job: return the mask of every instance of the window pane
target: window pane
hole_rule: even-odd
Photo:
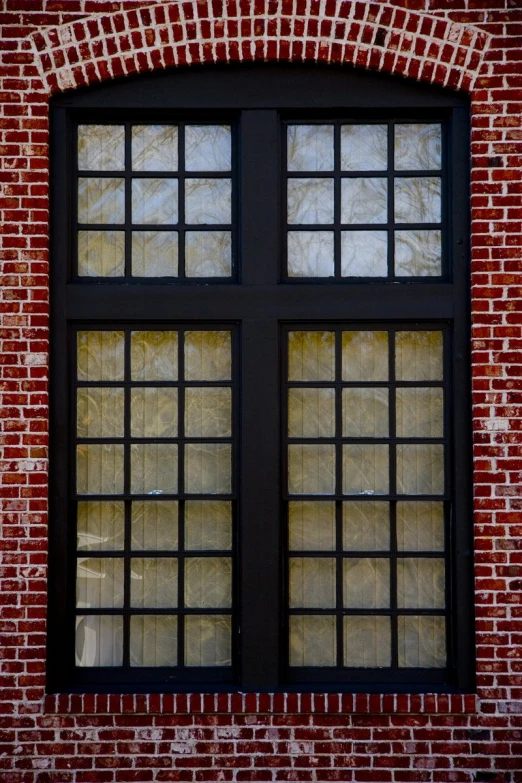
[[[123,456],[124,446],[112,444],[82,444],[77,446],[77,493],[81,495],[106,495],[121,494],[123,490]]]
[[[178,558],[133,558],[131,562],[130,575],[131,597],[131,606],[135,608],[163,608],[176,607],[178,602],[177,594],[178,566]]]
[[[366,558],[343,558],[343,606],[350,608],[388,608],[390,604],[390,565],[388,559]]]
[[[437,177],[395,178],[395,221],[399,223],[438,223],[441,219],[441,179]]]
[[[123,231],[98,231],[78,231],[78,275],[92,277],[114,277],[123,276],[125,272],[124,243],[125,239]]]
[[[232,568],[231,557],[190,557],[185,559],[185,606],[192,608],[227,608],[232,606]]]
[[[176,380],[178,376],[178,333],[173,331],[143,331],[131,333],[131,378],[136,381],[167,381]]]
[[[132,167],[134,171],[176,171],[178,167],[178,130],[176,126],[162,125],[135,125],[132,129]]]
[[[303,558],[291,557],[290,561],[289,584],[289,603],[290,607],[307,608],[336,608],[336,587],[335,583],[336,561],[332,558]]]
[[[342,231],[341,236],[341,277],[385,277],[388,273],[388,262],[387,233],[383,231]]]
[[[77,587],[76,602],[77,608],[85,609],[114,608],[123,606],[123,558],[84,558],[80,557],[77,561],[77,574],[76,583]]]
[[[389,486],[389,468],[388,445],[360,444],[362,445],[343,445],[343,494],[387,494]]]
[[[443,437],[443,390],[439,388],[397,388],[396,393],[396,419],[397,435],[401,437]]]
[[[131,474],[130,481],[132,494],[149,494],[176,493],[178,488],[178,446],[173,444],[132,444],[130,448],[131,456]]]
[[[231,459],[232,453],[231,446],[227,444],[202,443],[204,444],[189,444],[185,446],[185,491],[190,494],[230,494],[232,487]]]
[[[120,224],[124,222],[124,180],[120,178],[90,178],[80,177],[78,183],[78,222],[85,224]]]
[[[131,617],[130,626],[130,666],[177,666],[178,619],[174,616],[145,615]]]
[[[335,548],[335,503],[329,501],[325,502],[305,501],[291,501],[289,505],[289,549],[294,551],[305,550],[331,550]]]
[[[223,381],[222,380],[231,380],[231,333],[227,331],[186,331],[185,336],[185,380]]]
[[[417,494],[421,495],[432,494],[438,495],[444,493],[444,446],[436,444],[428,444],[416,445],[397,445],[397,491],[402,494]]]
[[[334,233],[322,231],[288,231],[288,276],[293,277],[332,277],[334,273]]]
[[[187,277],[230,277],[232,273],[232,250],[231,232],[219,231],[196,232],[190,231],[185,233],[185,269]]]
[[[185,437],[229,437],[232,433],[231,417],[232,413],[232,392],[230,388],[195,388],[185,389]]]
[[[349,616],[343,618],[344,646],[344,666],[349,667],[386,667],[391,665],[391,625],[389,617],[375,616]]]
[[[331,332],[309,331],[294,331],[288,333],[288,379],[295,381],[322,381],[335,380],[335,334]]]
[[[446,664],[445,617],[417,616],[399,616],[398,622],[399,667],[408,667],[443,668]]]
[[[188,125],[185,129],[185,167],[187,171],[229,171],[231,167],[231,126],[207,125]]]
[[[216,179],[204,178],[194,179],[190,178],[185,180],[185,216],[187,224],[231,224],[231,199],[232,187],[230,179]]]
[[[125,129],[123,125],[78,125],[78,170],[119,171],[124,169],[124,145]]]
[[[342,394],[343,437],[387,437],[389,430],[389,402],[387,389],[363,388],[344,388]]]
[[[436,230],[427,230],[419,229],[407,231],[401,230],[395,232],[395,272],[397,276],[436,276],[442,274],[442,261],[441,232]]]
[[[336,666],[336,619],[332,616],[312,616],[290,616],[290,666],[295,667],[311,666],[315,667]]]
[[[193,500],[185,502],[185,550],[228,550],[232,548],[232,507],[230,501],[198,501]]]
[[[445,602],[445,571],[444,560],[440,559],[416,558],[400,558],[397,563],[397,599],[399,608],[444,608]]]
[[[288,392],[288,437],[310,437],[315,438],[335,436],[335,390],[319,388],[291,388]]]
[[[374,551],[390,549],[390,537],[389,504],[384,502],[366,501],[349,501],[343,503],[343,550],[361,551],[366,550]]]
[[[122,549],[124,544],[124,502],[79,501],[78,505],[77,528],[77,547],[78,551],[87,550],[109,551]]]
[[[334,129],[332,125],[289,125],[287,129],[287,151],[288,171],[332,171],[334,166]]]
[[[93,331],[87,332],[79,331],[77,335],[77,376],[79,381],[119,381],[124,379],[124,333],[120,331]]]
[[[108,437],[123,437],[124,389],[102,388],[90,388],[79,388],[77,392],[77,436],[83,438]]]
[[[441,124],[396,124],[395,129],[395,169],[400,170],[433,170],[441,168]]]
[[[397,545],[400,550],[409,550],[442,551],[444,547],[444,513],[443,504],[438,502],[398,502],[397,507]]]
[[[132,276],[137,277],[162,277],[171,276],[176,277],[178,273],[178,233],[171,231],[134,231],[132,235]]]
[[[176,437],[178,428],[178,391],[174,388],[133,388],[131,392],[131,436],[136,437]]]
[[[442,331],[423,331],[405,332],[401,331],[396,333],[396,376],[398,380],[412,381],[417,380],[442,380],[443,374],[443,361],[442,350],[443,346]]]
[[[387,127],[383,125],[342,125],[341,130],[341,170],[346,171],[387,170]]]
[[[131,548],[135,550],[173,550],[178,548],[178,501],[156,501],[148,500],[146,501],[133,501],[131,514],[132,528]]]
[[[134,224],[176,224],[178,219],[178,183],[176,179],[159,179],[145,178],[132,180],[132,219]]]
[[[334,180],[329,178],[294,178],[287,181],[288,196],[288,224],[330,224],[334,222]]]
[[[288,490],[290,494],[297,495],[301,494],[322,495],[330,495],[335,493],[335,447],[330,445],[317,445],[290,445],[288,449]]]
[[[345,224],[369,224],[378,223],[383,224],[387,222],[387,180],[382,178],[352,178],[341,180],[341,222]]]
[[[225,615],[202,616],[192,615],[185,618],[185,666],[207,666],[211,667],[218,666],[231,666],[231,639],[232,625],[230,617]]]
[[[358,331],[343,331],[342,336],[342,375],[344,381],[388,381],[388,332]]]
[[[76,647],[75,664],[80,667],[121,666],[123,655],[123,620],[122,616],[105,615],[101,616],[91,615],[81,616],[76,616]]]

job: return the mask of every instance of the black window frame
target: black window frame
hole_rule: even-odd
[[[469,203],[469,103],[467,95],[349,68],[267,64],[173,70],[57,95],[51,101],[51,453],[50,474],[48,690],[80,692],[214,691],[468,691],[474,688],[470,362]],[[450,664],[443,674],[402,670],[399,677],[386,678],[363,671],[325,681],[291,677],[284,663],[284,550],[281,520],[281,329],[292,323],[349,324],[405,324],[410,328],[439,324],[452,333],[451,389],[453,514],[449,579],[452,610]],[[241,349],[240,400],[240,518],[247,520],[240,529],[237,595],[241,643],[232,677],[218,683],[213,678],[183,680],[167,672],[146,675],[139,669],[121,672],[102,669],[85,676],[72,666],[72,639],[63,640],[70,631],[75,528],[67,509],[70,468],[69,420],[71,380],[70,335],[78,325],[109,328],[155,323],[199,323],[237,324]],[[75,128],[78,121],[158,121],[167,120],[237,122],[238,219],[236,243],[239,267],[236,280],[211,282],[105,281],[75,278],[71,275]],[[445,256],[450,260],[443,277],[395,281],[286,281],[282,273],[285,234],[282,129],[286,120],[320,119],[442,121],[447,129],[447,231]]]

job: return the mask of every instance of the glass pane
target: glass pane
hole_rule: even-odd
[[[375,616],[348,616],[343,618],[344,654],[344,667],[389,667],[391,663],[391,625],[389,617]]]
[[[119,178],[90,178],[80,177],[78,183],[78,222],[82,224],[120,224],[124,222],[124,180]]]
[[[406,550],[442,551],[444,547],[444,513],[443,504],[438,502],[397,502],[397,545],[399,550]]]
[[[76,608],[115,608],[123,606],[123,584],[124,562],[123,558],[78,558],[77,563],[76,594]]]
[[[288,223],[293,224],[330,224],[334,222],[334,180],[329,178],[294,178],[287,181],[288,201],[288,207],[287,211]]]
[[[231,126],[207,125],[185,127],[185,167],[187,171],[230,171],[232,155],[231,144]]]
[[[395,222],[400,223],[439,223],[441,219],[441,179],[437,177],[395,178]]]
[[[400,276],[440,276],[442,272],[442,261],[441,232],[437,230],[395,231],[395,275]]]
[[[386,277],[388,273],[387,248],[387,233],[383,231],[342,231],[341,236],[341,277]]]
[[[444,494],[444,446],[436,444],[416,444],[414,445],[397,445],[397,492],[401,494]]]
[[[164,231],[142,231],[140,232],[132,232],[132,275],[136,277],[158,277],[169,276],[176,277],[178,273],[178,232]]]
[[[125,129],[123,125],[78,125],[78,170],[107,171],[119,171],[124,170],[124,147]]]
[[[185,559],[185,606],[191,608],[227,608],[232,606],[232,562],[230,557],[191,557]]]
[[[351,501],[343,503],[343,549],[357,551],[370,550],[368,551],[390,550],[389,503],[369,501]]]
[[[336,608],[336,561],[332,558],[303,558],[291,557],[289,561],[289,603],[290,607],[307,608]]]
[[[177,666],[177,642],[178,636],[177,617],[170,616],[145,615],[147,616],[132,616],[130,622],[130,666]]]
[[[335,390],[320,388],[293,388],[288,390],[288,437],[310,437],[315,438],[335,436]]]
[[[396,388],[396,418],[397,436],[402,437],[443,437],[443,392],[442,388]]]
[[[288,490],[290,494],[331,495],[335,493],[335,446],[331,445],[290,445],[288,449]]]
[[[416,331],[414,332],[397,332],[395,354],[397,379],[410,381],[417,380],[442,380],[443,374],[443,361],[442,350],[443,346],[442,331]]]
[[[105,616],[76,616],[76,638],[75,665],[81,667],[104,666],[121,666],[123,658],[123,617],[117,616],[103,615]]]
[[[132,558],[130,569],[131,606],[137,608],[161,608],[176,607],[178,603],[178,558]]]
[[[178,179],[162,179],[145,178],[132,180],[132,220],[134,224],[176,224],[178,219]]]
[[[343,445],[343,494],[363,494],[367,495],[378,494],[387,494],[389,487],[389,464],[388,445],[383,445],[363,444],[359,445]]]
[[[176,171],[178,167],[178,130],[176,126],[162,125],[135,125],[132,129],[132,170],[137,171]]]
[[[414,667],[441,668],[446,665],[445,617],[415,616],[403,616],[398,618],[398,654],[400,667]]]
[[[366,558],[344,558],[343,563],[343,606],[350,608],[388,608],[390,604],[390,565],[388,559]]]
[[[175,550],[178,546],[178,501],[133,501],[131,514],[132,528],[131,549],[136,550]]]
[[[441,124],[396,124],[395,129],[395,169],[400,170],[432,170],[441,168]]]
[[[342,394],[343,436],[348,437],[387,437],[389,430],[389,396],[388,389],[376,388],[344,388]]]
[[[133,381],[147,381],[176,380],[178,376],[178,334],[174,331],[143,331],[131,333],[131,375]]]
[[[185,232],[185,268],[187,277],[230,277],[232,273],[232,250],[231,233],[224,231],[207,232]]]
[[[187,224],[231,224],[232,184],[230,179],[216,179],[204,178],[192,179],[185,179],[185,218]]]
[[[231,618],[225,615],[203,616],[195,616],[185,617],[185,666],[230,666],[232,661],[231,640]]]
[[[106,380],[113,381],[124,380],[124,333],[115,331],[80,331],[77,335],[77,376],[79,381],[91,381]]]
[[[107,388],[94,388],[78,388],[77,393],[77,433],[78,437],[92,438],[97,437],[123,437],[124,431],[123,419],[124,403],[124,394],[123,389]]]
[[[204,443],[200,444],[185,444],[185,492],[192,494],[229,494],[232,490],[231,460],[232,454],[232,447],[228,444],[221,444]]]
[[[118,502],[80,501],[78,505],[77,534],[77,550],[90,550],[109,551],[123,549],[124,543],[124,503]]]
[[[230,550],[232,546],[232,506],[230,501],[185,501],[185,550]]]
[[[294,551],[305,550],[330,550],[335,549],[336,532],[335,527],[335,502],[291,501],[289,505],[289,549]]]
[[[388,332],[360,331],[344,331],[342,335],[342,378],[346,381],[388,381],[388,365],[389,361],[388,350]]]
[[[290,616],[290,645],[289,658],[290,666],[295,667],[312,666],[312,667],[336,666],[336,618],[332,616]]]
[[[334,275],[334,232],[314,231],[289,231],[288,236],[288,276],[293,277],[330,277]]]
[[[445,569],[444,560],[440,559],[416,558],[400,558],[397,562],[397,595],[398,607],[405,608],[445,608]]]
[[[77,446],[77,493],[81,495],[85,494],[106,495],[121,494],[123,490],[123,459],[124,449],[123,445],[107,444],[82,444]]]
[[[335,379],[335,332],[307,331],[293,331],[288,333],[288,379],[294,381],[326,381]]]
[[[334,129],[332,125],[289,125],[287,131],[287,161],[288,171],[331,171],[334,167]]]
[[[78,231],[78,275],[94,277],[116,277],[125,275],[125,265],[124,250],[125,236],[123,231],[93,231]]]
[[[132,388],[131,393],[131,436],[136,437],[176,437],[178,429],[178,392],[176,388]]]
[[[341,170],[346,171],[387,170],[387,127],[383,125],[343,125],[341,129]]]
[[[351,178],[341,180],[341,223],[346,224],[360,224],[387,223],[387,180],[382,178]]]
[[[185,388],[185,437],[226,437],[231,435],[232,395],[232,390],[228,388],[217,387],[217,388],[203,387],[205,388]]]
[[[199,380],[218,381],[231,379],[231,331],[186,331],[185,336],[185,380]]]
[[[160,494],[164,493],[173,494],[177,492],[178,486],[178,446],[173,444],[132,444],[130,448],[131,454],[131,493],[136,494]]]

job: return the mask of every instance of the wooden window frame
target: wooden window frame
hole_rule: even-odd
[[[92,692],[203,691],[468,691],[474,687],[469,311],[469,103],[465,95],[352,69],[303,65],[254,65],[175,70],[59,95],[52,99],[51,246],[51,424],[48,690]],[[449,582],[451,609],[449,665],[443,673],[402,670],[398,677],[362,670],[332,679],[292,678],[284,662],[284,551],[281,520],[281,329],[291,323],[401,324],[414,329],[428,323],[451,331],[450,392],[451,443],[450,451],[453,504]],[[74,666],[70,615],[74,592],[72,561],[76,530],[69,513],[70,449],[68,412],[71,404],[70,340],[75,328],[178,324],[199,322],[237,325],[241,350],[240,379],[239,488],[241,520],[236,600],[241,641],[230,677],[220,682],[194,676],[187,680],[163,671],[144,676],[140,669],[94,671],[85,677]],[[172,121],[177,118],[238,124],[237,279],[199,284],[156,280],[94,282],[72,276],[74,138],[77,122]],[[285,281],[282,272],[285,233],[282,134],[284,119],[329,119],[442,121],[447,129],[448,165],[445,202],[447,220],[444,277],[400,281]]]

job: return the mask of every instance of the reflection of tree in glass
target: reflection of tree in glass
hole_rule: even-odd
[[[316,231],[288,231],[288,274],[292,277],[332,277],[334,273],[334,232]]]
[[[344,178],[341,185],[341,222],[346,224],[387,223],[387,181],[383,178],[358,178],[348,179]]]
[[[231,130],[229,126],[201,125],[199,126],[185,126],[185,166],[187,171],[231,171]]]
[[[341,131],[341,171],[352,171],[387,170],[387,127],[380,125],[343,125]]]
[[[333,179],[321,178],[296,178],[288,180],[288,222],[295,224],[329,224],[334,222],[334,190]]]
[[[437,177],[418,177],[406,178],[395,179],[395,222],[400,223],[436,223],[441,221],[441,179]]]
[[[199,225],[212,224],[231,224],[231,179],[219,179],[201,178],[199,179],[185,179],[186,207],[186,223]]]
[[[441,274],[441,231],[416,230],[414,231],[396,231],[395,236],[395,271],[398,276],[437,276]]]
[[[437,124],[396,124],[395,129],[395,167],[399,170],[426,170],[441,169],[441,126]]]
[[[289,125],[287,139],[288,171],[331,171],[334,167],[334,140],[333,125]]]

